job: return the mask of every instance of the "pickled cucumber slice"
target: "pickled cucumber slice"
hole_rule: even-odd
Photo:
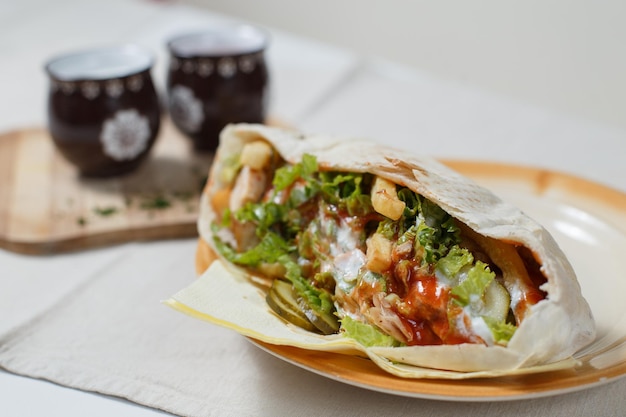
[[[303,299],[299,299],[298,304],[310,322],[323,334],[333,334],[338,332],[340,325],[337,317],[332,312],[318,311],[310,307]]]
[[[505,322],[509,313],[511,299],[509,294],[502,284],[500,284],[497,280],[493,280],[486,288],[484,296],[484,308],[481,314],[499,322]]]
[[[300,308],[297,300],[294,294],[292,285],[288,282],[279,279],[275,279],[266,297],[266,301],[272,310],[282,318],[291,323],[306,330],[317,332],[317,327],[315,327]]]

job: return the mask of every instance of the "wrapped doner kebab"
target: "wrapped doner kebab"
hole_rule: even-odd
[[[267,343],[340,353],[366,355],[388,372],[405,377],[466,377],[510,374],[543,366],[574,366],[572,355],[595,338],[594,322],[571,265],[550,234],[523,212],[436,161],[367,141],[325,136],[306,137],[292,130],[244,124],[227,126],[223,133],[202,199],[199,220],[200,237],[196,261],[201,278],[166,302],[176,308]]]

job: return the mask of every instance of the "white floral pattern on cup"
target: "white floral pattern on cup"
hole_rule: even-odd
[[[119,97],[126,90],[133,92],[140,92],[144,86],[144,79],[142,75],[138,74],[127,78],[125,86],[124,79],[111,79],[103,82],[97,81],[61,81],[51,80],[51,90],[54,92],[60,90],[66,95],[70,95],[78,92],[84,97],[89,100],[93,100],[99,97],[102,91],[110,97],[115,98]]]
[[[118,79],[111,79],[113,80],[108,80],[105,85],[106,92],[108,96],[115,98],[119,97],[123,92],[124,91],[124,87],[122,82]]]
[[[231,78],[239,71],[248,75],[255,70],[258,63],[263,59],[261,54],[253,54],[243,55],[239,57],[226,57],[213,59],[209,58],[198,59],[194,58],[181,58],[171,57],[170,62],[170,70],[175,71],[180,68],[186,74],[196,74],[204,78],[216,74],[223,78]]]
[[[69,82],[61,82],[60,84],[60,88],[63,93],[67,95],[73,94],[75,92],[76,88],[76,87],[75,83]]]
[[[206,77],[210,76],[213,72],[214,66],[213,61],[212,61],[208,59],[205,59],[198,62],[197,73],[202,77]]]
[[[81,87],[81,91],[84,97],[90,100],[92,100],[98,97],[100,93],[100,87],[98,83],[92,81],[88,81],[83,83]]]
[[[204,120],[204,115],[202,103],[194,94],[192,90],[188,87],[180,85],[176,85],[171,90],[169,98],[169,108],[171,116],[182,129],[187,132],[192,133],[199,131]]]
[[[120,161],[133,159],[147,148],[150,137],[150,126],[147,117],[140,115],[136,109],[130,109],[117,111],[112,118],[105,120],[100,137],[100,140],[103,146],[103,152],[114,160]]]
[[[252,55],[245,55],[247,56],[242,56],[239,60],[239,67],[242,72],[248,74],[255,70],[256,64],[256,57]]]
[[[221,58],[218,62],[217,66],[218,68],[218,72],[222,77],[226,78],[230,78],[236,74],[237,70],[236,62],[233,58],[227,57],[225,58]]]
[[[194,64],[193,60],[184,60],[182,64],[182,71],[185,73],[190,74],[194,72],[195,68],[195,62]]]
[[[127,85],[129,90],[133,92],[139,92],[143,87],[143,77],[140,75],[136,75],[129,77],[127,80]]]

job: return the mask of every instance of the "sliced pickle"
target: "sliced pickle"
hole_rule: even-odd
[[[495,280],[486,288],[484,297],[485,303],[483,311],[483,315],[487,316],[495,320],[504,322],[507,318],[510,308],[510,296],[507,290],[497,281]]]
[[[292,285],[288,282],[279,279],[275,279],[266,297],[267,303],[274,312],[287,321],[306,330],[317,332],[317,328],[312,324],[304,313],[300,308],[294,295]]]
[[[333,334],[338,332],[340,326],[337,317],[331,312],[319,312],[309,306],[304,299],[299,299],[298,302],[300,308],[304,313],[310,322],[323,334]]]

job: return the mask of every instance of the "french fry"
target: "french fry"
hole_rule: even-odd
[[[366,254],[366,267],[373,272],[382,273],[388,269],[391,265],[392,259],[391,255],[392,251],[392,242],[379,233],[374,233],[366,242],[367,247]]]
[[[398,220],[401,216],[405,208],[406,204],[398,198],[395,184],[383,178],[377,176],[374,180],[371,190],[371,199],[373,207],[375,211],[393,220]]]
[[[269,144],[263,141],[258,140],[256,141],[247,143],[243,148],[240,157],[240,164],[248,166],[252,169],[260,170],[267,166],[271,158],[272,150]]]

